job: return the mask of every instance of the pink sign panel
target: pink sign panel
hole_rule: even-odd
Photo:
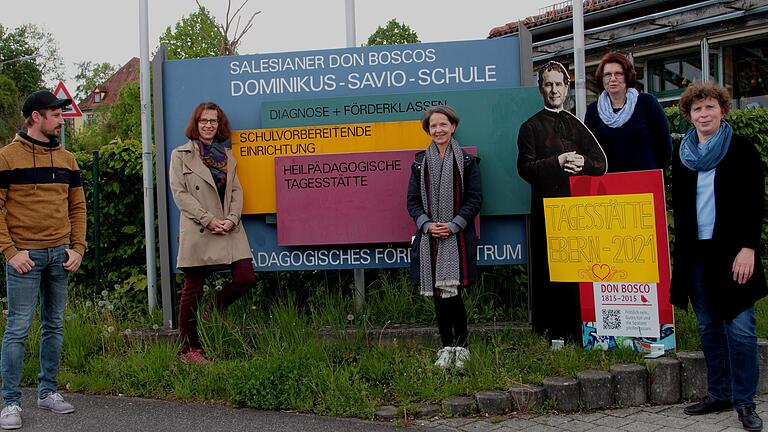
[[[283,246],[345,244],[390,243],[410,242],[415,230],[414,223],[406,210],[406,194],[414,156],[419,150],[398,150],[392,151],[327,154],[275,157],[275,173],[278,237],[278,245]],[[476,148],[465,148],[469,153],[476,154]]]

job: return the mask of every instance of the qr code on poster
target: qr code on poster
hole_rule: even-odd
[[[617,330],[621,329],[622,325],[621,320],[620,310],[610,309],[603,309],[602,312],[603,324],[603,328],[607,330]]]

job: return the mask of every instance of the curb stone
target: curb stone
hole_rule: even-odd
[[[580,386],[580,402],[585,409],[607,408],[613,405],[614,399],[613,381],[612,376],[609,372],[597,370],[587,370],[576,373]]]
[[[486,415],[501,415],[511,412],[512,408],[512,400],[511,396],[508,392],[502,391],[490,390],[488,391],[480,391],[475,394],[475,398],[480,412]]]

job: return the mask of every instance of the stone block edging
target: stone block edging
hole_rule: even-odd
[[[496,390],[480,391],[473,396],[462,396],[447,398],[441,402],[442,412],[445,416],[464,417],[477,413],[488,416],[505,415],[513,410],[525,414],[542,409],[548,405],[555,410],[563,412],[608,408],[616,406],[628,407],[648,404],[657,405],[672,405],[684,400],[699,400],[707,395],[706,366],[703,353],[699,351],[691,352],[679,351],[676,358],[664,357],[646,360],[644,365],[634,363],[613,365],[609,371],[589,370],[578,372],[575,377],[548,377],[543,380],[543,386],[522,384],[514,385],[505,391]],[[760,381],[757,394],[768,394],[768,341],[759,339],[760,366]],[[375,418],[383,420],[392,420],[398,410],[392,406],[382,406],[376,413]],[[429,409],[428,415],[433,415],[435,409]]]

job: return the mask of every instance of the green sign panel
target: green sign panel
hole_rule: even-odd
[[[521,124],[542,108],[542,100],[537,88],[533,87],[420,93],[270,102],[263,102],[261,109],[261,128],[272,128],[360,123],[394,122],[420,119],[424,111],[433,105],[448,105],[455,108],[461,120],[454,136],[461,145],[477,147],[482,175],[484,200],[481,215],[515,215],[530,213],[530,186],[517,174],[517,136]]]

